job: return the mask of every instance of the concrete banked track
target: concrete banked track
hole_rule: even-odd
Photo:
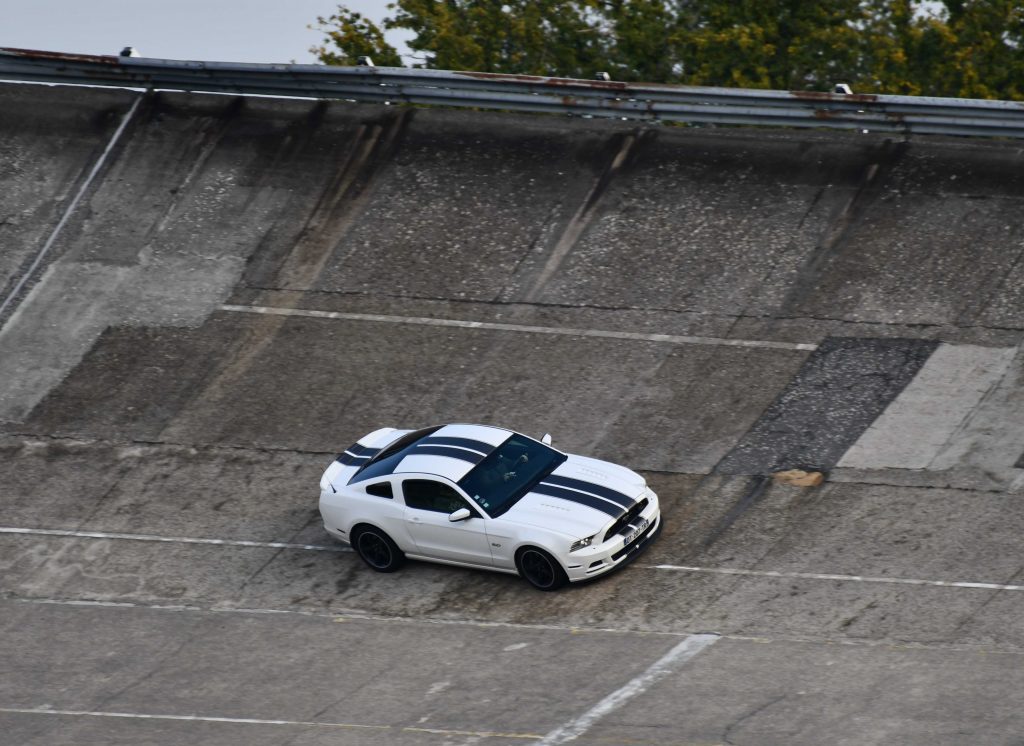
[[[691,128],[399,107],[5,84],[0,87],[0,561],[0,742],[13,744],[206,743],[271,744],[457,743],[1012,744],[1024,733],[1024,405],[1019,344],[1024,330],[1024,151],[1015,142],[749,129]],[[630,568],[594,584],[546,595],[509,576],[413,563],[394,575],[373,574],[322,531],[316,511],[317,477],[336,452],[377,426],[418,427],[450,421],[482,421],[553,436],[555,446],[638,468],[663,498],[664,535]],[[790,467],[826,472],[824,485],[802,489],[767,478]]]

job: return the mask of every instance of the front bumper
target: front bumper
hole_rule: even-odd
[[[580,582],[604,575],[627,564],[644,550],[660,534],[662,523],[658,501],[655,495],[649,507],[641,516],[649,521],[648,527],[632,542],[626,544],[618,537],[602,544],[569,554],[565,569],[570,582]]]

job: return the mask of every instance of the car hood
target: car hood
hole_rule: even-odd
[[[525,495],[503,515],[502,519],[554,531],[574,539],[586,537],[600,532],[614,520],[615,516],[589,506],[531,491]],[[616,491],[636,501],[640,499],[646,488],[646,482],[640,475],[624,467],[599,460],[570,454],[567,459],[553,472],[551,476],[565,477]]]
[[[643,477],[628,468],[609,462],[587,457],[569,454],[566,460],[554,471],[553,475],[569,477],[601,485],[615,490],[635,499],[646,489],[646,482]]]

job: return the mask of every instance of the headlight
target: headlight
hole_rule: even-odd
[[[569,551],[573,552],[591,545],[592,541],[596,536],[596,534],[589,537],[584,538],[576,541],[572,544]]]

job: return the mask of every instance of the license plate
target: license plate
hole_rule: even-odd
[[[649,525],[649,521],[646,519],[642,519],[636,529],[635,529],[625,537],[624,545],[628,545],[644,532]]]

